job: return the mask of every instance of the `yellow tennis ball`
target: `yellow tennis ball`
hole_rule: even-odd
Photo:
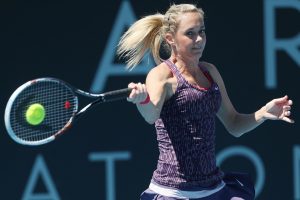
[[[30,105],[26,112],[26,120],[29,124],[34,125],[39,125],[44,120],[46,113],[45,114],[45,109],[41,104],[37,103]]]

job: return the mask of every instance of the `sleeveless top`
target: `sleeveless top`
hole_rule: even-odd
[[[167,60],[165,62],[177,79],[177,88],[173,96],[164,103],[161,112],[160,117],[155,123],[159,152],[159,157],[157,167],[152,176],[152,181],[160,185],[175,188],[181,190],[200,190],[209,188],[213,188],[221,182],[224,175],[222,171],[216,166],[215,145],[215,117],[221,103],[221,96],[218,85],[212,79],[205,67],[198,65],[210,82],[210,88],[201,88],[191,84],[181,75],[175,64]]]

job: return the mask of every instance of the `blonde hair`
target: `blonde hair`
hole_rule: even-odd
[[[127,58],[127,68],[132,69],[140,63],[146,53],[150,50],[156,64],[160,64],[163,60],[160,55],[160,50],[163,42],[165,42],[164,36],[167,33],[175,34],[176,33],[179,22],[177,19],[179,15],[190,12],[198,12],[203,18],[204,14],[203,9],[198,8],[194,5],[190,4],[181,4],[177,5],[173,4],[164,15],[159,13],[147,16],[142,18],[134,23],[124,34],[119,42],[118,47],[117,53],[119,56]],[[171,52],[170,45],[163,45],[165,51]]]

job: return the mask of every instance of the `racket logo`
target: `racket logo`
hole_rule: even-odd
[[[66,109],[70,109],[71,105],[70,101],[65,101],[64,108]]]

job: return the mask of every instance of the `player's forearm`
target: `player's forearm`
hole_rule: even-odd
[[[158,87],[156,89],[152,88],[148,88],[148,98],[146,101],[146,103],[140,103],[136,104],[138,109],[140,113],[143,117],[147,123],[152,124],[160,117],[160,113],[164,103],[166,96],[166,91],[165,86],[164,84],[160,85],[158,83]]]
[[[244,134],[254,129],[265,121],[264,114],[265,110],[263,106],[262,108],[255,112],[256,113],[248,114],[243,114],[239,113],[235,115],[231,128],[229,131],[230,133],[236,137],[239,137]]]

